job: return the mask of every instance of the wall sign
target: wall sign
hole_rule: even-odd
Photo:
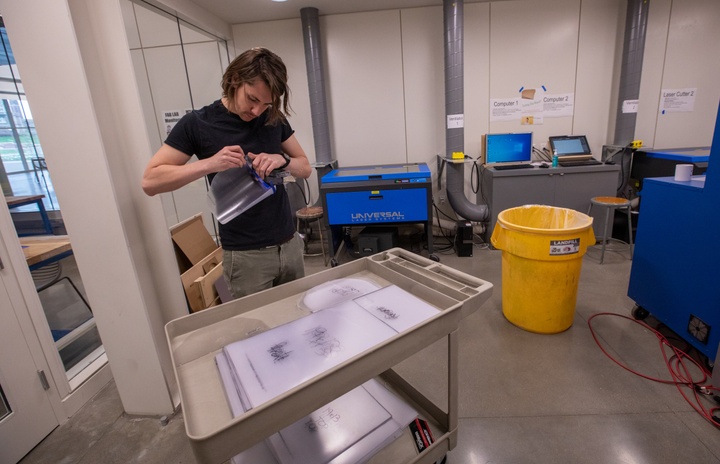
[[[660,110],[662,114],[669,112],[690,112],[694,111],[694,105],[697,92],[697,88],[687,88],[685,89],[663,89],[661,93]]]

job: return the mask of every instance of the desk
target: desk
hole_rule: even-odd
[[[68,359],[73,359],[73,352],[81,353],[91,345],[90,351],[98,346],[80,337],[95,329],[96,324],[92,315],[92,310],[85,298],[68,276],[62,277],[58,274],[52,280],[36,287],[57,349],[60,354],[66,369],[71,369],[67,363]],[[21,237],[20,241],[29,269],[33,271],[59,261],[73,254],[70,241],[66,236],[43,236]],[[45,291],[53,287],[55,291],[44,296]],[[77,300],[71,300],[76,294]],[[57,297],[59,291],[63,296]]]
[[[35,270],[62,259],[73,254],[68,236],[35,236],[33,237],[21,237],[20,242],[28,265],[31,271]]]
[[[38,194],[40,195],[18,196],[9,196],[5,197],[7,205],[10,209],[35,203],[38,207],[40,215],[44,225],[45,233],[52,235],[53,233],[53,229],[42,200],[46,195]]]
[[[482,168],[482,180],[477,199],[477,204],[488,204],[488,226],[485,232],[485,240],[489,243],[499,213],[506,209],[531,204],[547,205],[571,209],[587,214],[591,198],[597,196],[615,196],[619,184],[620,165],[600,165],[548,168],[533,168],[498,171],[493,168]],[[594,221],[594,230],[597,236],[602,236],[602,220]]]

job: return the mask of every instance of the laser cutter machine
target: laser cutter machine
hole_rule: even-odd
[[[704,354],[712,365],[720,350],[720,287],[718,283],[718,264],[720,260],[720,243],[717,238],[720,230],[720,216],[717,211],[720,200],[720,115],[716,125],[706,173],[694,176],[688,181],[677,181],[672,177],[645,178],[640,192],[641,204],[628,292],[637,305],[632,313],[639,320],[651,314]]]
[[[375,225],[393,225],[415,223],[423,223],[430,258],[439,261],[433,252],[432,229],[432,190],[431,173],[426,163],[414,163],[340,168],[333,170],[321,178],[320,194],[332,235],[331,246],[334,256],[331,261],[332,266],[337,266],[337,257],[345,242],[341,240],[343,227]]]

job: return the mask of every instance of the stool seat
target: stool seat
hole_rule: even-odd
[[[296,211],[297,227],[298,233],[300,230],[301,222],[305,224],[308,229],[312,232],[312,227],[310,223],[313,221],[317,221],[321,245],[321,253],[312,254],[307,252],[307,241],[305,236],[303,234],[303,240],[305,244],[304,256],[318,256],[322,255],[326,266],[327,266],[327,260],[323,232],[323,225],[321,220],[324,216],[324,212],[322,206],[307,206]]]
[[[631,204],[630,200],[625,198],[606,196],[591,197],[590,206],[587,212],[589,216],[594,206],[605,208],[605,213],[602,239],[602,249],[600,259],[600,264],[604,262],[604,257],[607,242],[612,238],[608,236],[608,230],[610,223],[610,214],[616,210],[624,210],[627,212],[628,230],[628,244],[630,252],[630,260],[633,256],[633,252]],[[610,235],[612,235],[612,229],[610,229]]]
[[[604,196],[598,196],[600,197],[595,197],[591,199],[591,203],[598,205],[605,205],[609,206],[611,205],[616,207],[620,207],[629,205],[630,201],[624,198]]]
[[[296,211],[296,217],[302,220],[309,220],[318,219],[323,217],[323,208],[319,206],[310,206],[308,207],[304,207]]]

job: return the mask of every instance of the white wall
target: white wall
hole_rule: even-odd
[[[200,108],[220,98],[222,74],[229,61],[227,45],[225,41],[196,28],[159,8],[145,4],[122,0],[121,5],[137,82],[142,99],[146,125],[151,142],[151,151],[147,153],[147,160],[161,146],[168,133],[163,114],[167,111],[177,111],[183,114],[187,110]],[[201,178],[173,192],[160,194],[167,224],[171,226],[201,212],[207,229],[214,235],[216,230],[207,203],[207,186],[205,178]]]
[[[188,22],[198,27],[207,33],[225,39],[229,39],[231,35],[231,27],[226,21],[209,12],[201,6],[202,0],[198,1],[188,0],[131,0],[159,7]]]
[[[625,13],[627,0],[583,0],[580,10],[578,52],[575,91],[575,110],[572,131],[577,134],[587,134],[594,153],[600,158],[602,145],[613,143],[618,93],[618,89],[624,34]]]
[[[650,6],[650,18],[641,86],[641,96],[636,137],[644,140],[647,145],[660,148],[710,146],[720,95],[718,80],[720,74],[720,12],[720,2],[713,0],[654,0]],[[668,89],[697,89],[694,110],[690,112],[661,113],[660,104],[662,91]]]
[[[488,70],[490,74],[490,98],[508,98],[517,96],[521,89],[535,89],[540,94],[544,85],[547,94],[575,93],[575,75],[577,66],[580,2],[575,0],[558,0],[551,2],[493,2],[490,8],[490,61]],[[488,132],[510,132],[533,131],[535,145],[543,145],[549,136],[572,133],[572,117],[554,118],[545,117],[542,125],[521,125],[519,120],[490,122]],[[470,130],[484,132],[484,128],[477,127]],[[589,141],[593,141],[593,137],[588,133]]]
[[[600,157],[602,145],[612,143],[617,95],[617,85],[627,4],[625,0],[513,0],[464,4],[465,128],[465,153],[473,157],[480,156],[482,135],[489,132],[533,131],[536,145],[545,146],[550,135],[586,134],[596,157]],[[405,162],[426,162],[436,172],[435,154],[445,152],[442,6],[319,17],[324,50],[333,154],[341,166]],[[667,147],[709,145],[720,87],[713,85],[720,67],[720,48],[711,45],[719,43],[720,2],[709,0],[654,0],[649,8],[649,21],[636,138],[644,139],[646,146]],[[302,36],[298,20],[234,25],[233,32],[237,52],[260,43],[276,51],[288,64],[297,113],[291,121],[312,161],[314,157],[309,111],[297,101],[308,99],[306,85],[298,85],[307,72],[302,57]],[[520,88],[538,88],[545,86],[548,94],[572,94],[575,100],[573,116],[545,118],[541,125],[521,125],[519,121],[490,121],[490,99],[515,97]],[[657,110],[661,88],[699,88],[694,112],[659,116]]]
[[[408,161],[406,140],[405,105],[400,19],[400,11],[383,11],[322,17],[320,23],[326,34],[325,50],[327,54],[327,78],[335,153],[342,166],[349,166],[403,163]]]

